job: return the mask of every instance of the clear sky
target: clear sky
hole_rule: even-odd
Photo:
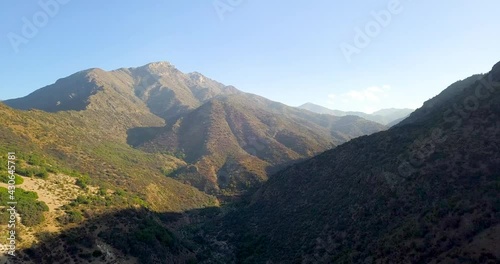
[[[498,0],[399,1],[399,5],[391,0],[335,0],[297,1],[274,0],[156,0],[130,1],[106,0],[52,0],[26,1],[6,0],[0,2],[0,100],[22,96],[80,70],[95,67],[110,70],[122,67],[133,67],[156,61],[168,61],[184,72],[199,71],[210,78],[294,107],[308,101],[334,109],[370,111],[392,107],[417,107],[453,82],[476,73],[486,73],[500,58],[500,41],[498,12],[500,5]],[[40,3],[53,3],[46,9]],[[346,46],[353,53],[346,57]],[[380,14],[377,19],[373,12]],[[359,35],[365,35],[361,41]]]

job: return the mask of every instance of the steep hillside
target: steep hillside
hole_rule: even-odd
[[[407,109],[409,108],[402,109],[390,108],[388,109],[382,109],[371,114],[373,116],[379,116],[381,117],[381,121],[384,125],[388,125],[398,120],[403,119],[409,116],[414,110],[415,109]]]
[[[404,120],[410,116],[405,116],[405,117],[397,119],[387,124],[388,127],[392,127],[399,124],[400,123]]]
[[[131,126],[156,124],[146,120],[136,119],[132,112],[129,119],[126,110],[121,115],[117,104],[114,112],[91,108],[100,103],[106,103],[111,107],[115,102],[103,100],[104,94],[113,92],[108,85],[103,85],[103,94],[93,96],[86,111],[64,111],[49,113],[37,110],[25,111],[14,110],[0,103],[0,153],[1,164],[7,164],[7,152],[16,152],[16,181],[17,187],[14,196],[17,203],[18,222],[16,226],[17,258],[9,258],[10,263],[81,263],[91,258],[100,263],[135,263],[137,258],[151,255],[156,246],[169,245],[168,250],[163,250],[162,256],[185,259],[191,254],[179,241],[174,234],[175,226],[170,227],[163,224],[165,215],[179,215],[183,212],[195,209],[218,206],[218,200],[193,188],[163,175],[163,171],[186,165],[183,161],[166,154],[150,154],[134,149],[126,143],[127,131]],[[8,194],[5,183],[8,179],[7,166],[0,166],[0,202],[6,204]],[[0,213],[0,226],[7,231],[8,214],[3,209]],[[124,234],[129,241],[123,244],[124,237],[117,238],[116,234]],[[57,241],[47,242],[51,237],[58,237]],[[151,217],[161,212],[162,217]],[[160,125],[163,120],[156,117]],[[1,252],[0,261],[5,260]],[[123,215],[127,210],[133,213]],[[52,258],[51,253],[58,257]],[[48,251],[45,246],[51,246]]]
[[[233,231],[226,235],[219,235],[217,239],[235,241],[238,249],[233,256],[236,263],[498,263],[500,259],[500,200],[498,195],[500,183],[500,63],[480,81],[472,81],[451,97],[440,95],[432,100],[439,102],[416,123],[398,126],[386,131],[355,139],[309,160],[292,166],[274,175],[255,194],[245,209],[227,215],[221,228]]]
[[[54,112],[68,110],[75,110],[77,111],[86,109],[90,97],[103,89],[94,82],[90,76],[92,72],[103,72],[102,70],[96,69],[89,69],[91,70],[82,71],[58,80],[53,84],[42,88],[22,98],[6,100],[4,103],[14,108],[22,110],[37,109],[49,112]]]
[[[383,126],[354,116],[342,117],[315,114],[280,104],[255,95],[241,94],[212,99],[194,111],[184,116],[175,123],[158,132],[158,135],[151,140],[140,145],[141,150],[180,153],[190,165],[171,173],[172,177],[188,182],[207,192],[218,192],[220,188],[229,191],[245,190],[267,179],[267,174],[291,162],[312,156],[353,138],[383,130]]]
[[[202,204],[213,204],[213,198],[200,193],[195,189],[163,176],[162,170],[177,168],[185,163],[169,155],[145,153],[132,148],[126,144],[127,131],[130,126],[140,125],[139,118],[135,120],[129,117],[135,115],[109,115],[98,110],[74,111],[67,111],[55,113],[50,113],[39,111],[17,111],[0,103],[0,122],[2,122],[0,148],[6,152],[14,151],[25,160],[32,156],[37,157],[40,172],[62,172],[83,176],[96,185],[115,190],[119,189],[146,202],[152,208],[159,210],[180,210],[187,208],[197,207],[198,202]],[[152,123],[144,120],[141,125],[151,125]],[[186,193],[191,193],[193,197],[186,197]],[[167,196],[170,201],[166,202]]]
[[[425,102],[421,108],[414,112],[407,118],[403,121],[397,125],[403,125],[413,123],[418,123],[424,121],[428,116],[433,114],[438,109],[445,105],[449,102],[455,99],[455,97],[460,95],[464,90],[483,78],[484,78],[484,75],[478,74],[456,82],[448,87],[444,90],[438,95],[431,99]]]
[[[311,103],[307,103],[297,107],[302,109],[321,114],[327,114],[337,116],[345,116],[349,115],[358,116],[371,121],[390,126],[390,124],[396,121],[406,117],[415,110],[411,109],[395,109],[397,108],[382,109],[371,114],[363,113],[364,112],[348,111],[334,110],[318,105]]]

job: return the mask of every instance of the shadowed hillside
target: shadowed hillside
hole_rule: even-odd
[[[236,259],[238,263],[493,263],[499,263],[500,206],[499,191],[500,173],[500,64],[497,64],[489,74],[465,87],[458,87],[459,91],[432,99],[441,102],[429,111],[420,108],[411,116],[422,116],[417,124],[409,123],[376,134],[355,139],[304,162],[292,166],[274,175],[255,194],[246,208],[226,216],[223,228],[232,230],[226,238],[236,243],[239,250]]]
[[[29,248],[18,251],[16,258],[10,258],[11,263],[63,263],[67,264],[76,263],[198,263],[198,260],[205,259],[210,255],[206,252],[202,252],[197,244],[185,239],[179,228],[185,226],[187,221],[196,221],[196,218],[208,218],[219,211],[215,208],[209,208],[201,210],[194,210],[183,213],[158,213],[143,209],[125,209],[99,215],[71,227],[57,234],[42,233],[38,235],[39,242]]]

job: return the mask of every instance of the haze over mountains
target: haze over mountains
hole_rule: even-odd
[[[0,151],[17,153],[18,186],[33,193],[18,190],[33,206],[20,203],[19,261],[25,263],[418,263],[500,263],[500,189],[500,62],[486,75],[475,75],[453,84],[392,128],[350,113],[331,114],[336,110],[326,110],[311,104],[301,106],[309,110],[289,106],[221,84],[198,73],[184,74],[167,62],[158,62],[135,68],[124,68],[112,71],[89,69],[64,78],[25,97],[0,103]],[[406,116],[410,110],[387,109],[370,116],[394,124]],[[0,211],[0,223],[5,225],[9,215]],[[6,167],[1,166],[0,177],[7,176]],[[0,193],[0,202],[6,202],[5,191]],[[6,157],[0,155],[0,161],[7,164]]]
[[[337,116],[341,116],[352,115],[361,117],[365,119],[373,121],[384,125],[388,125],[389,127],[398,123],[411,114],[415,109],[398,109],[394,108],[384,109],[379,110],[371,114],[363,113],[364,112],[348,111],[334,110],[318,105],[311,103],[306,103],[298,107],[307,110],[317,113],[322,114],[327,114]]]

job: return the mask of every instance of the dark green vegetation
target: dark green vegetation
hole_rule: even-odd
[[[35,246],[21,252],[20,258],[25,258],[38,263],[68,263],[72,260],[81,259],[85,260],[112,261],[113,257],[104,250],[103,245],[110,245],[121,252],[124,256],[135,257],[141,263],[186,263],[190,260],[196,260],[195,254],[189,244],[184,242],[171,231],[169,225],[174,224],[183,216],[178,213],[156,213],[143,209],[128,209],[120,211],[98,215],[74,228],[69,229],[58,235],[42,234],[38,237],[42,240]],[[70,214],[78,219],[78,213]]]
[[[26,226],[34,226],[39,224],[44,221],[44,217],[43,212],[48,211],[48,207],[44,202],[38,201],[38,195],[34,192],[26,191],[20,188],[16,188],[12,194],[15,198],[15,202],[18,202],[15,206],[16,212],[21,215],[21,223]],[[9,198],[9,189],[0,186],[0,204],[7,205],[7,202],[11,201]],[[7,224],[9,216],[9,212],[2,210],[0,213],[0,224]]]

